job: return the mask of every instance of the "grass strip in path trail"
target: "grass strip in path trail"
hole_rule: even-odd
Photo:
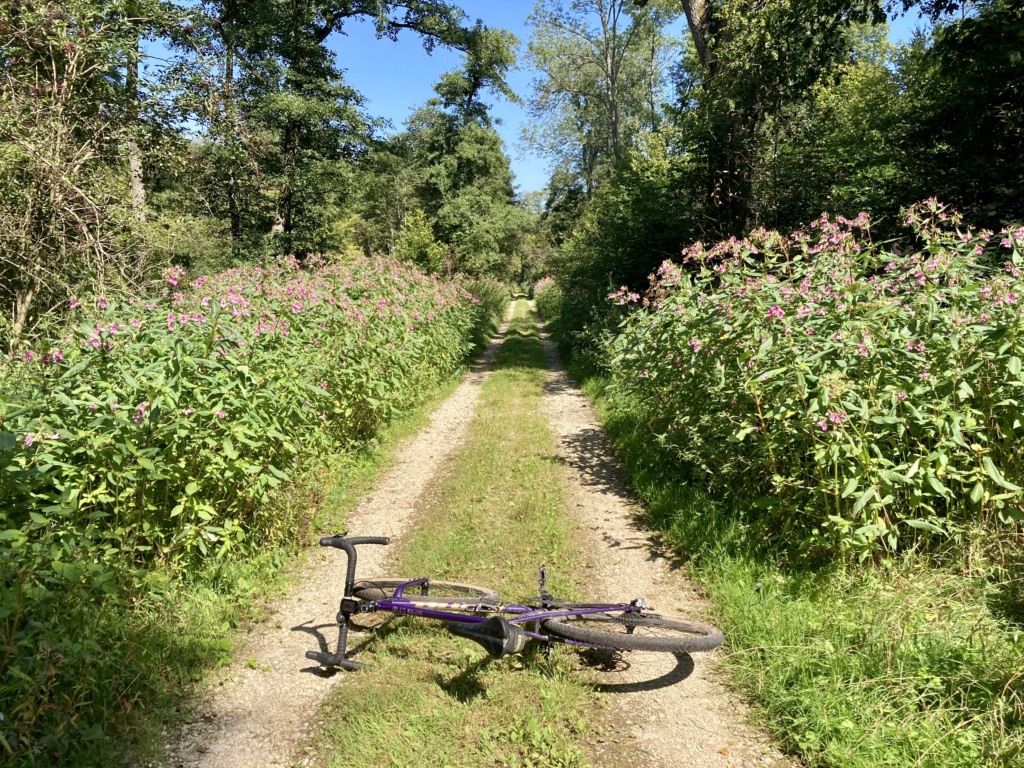
[[[587,763],[578,742],[588,733],[587,712],[599,703],[591,688],[571,674],[572,662],[563,652],[548,660],[541,655],[489,660],[477,644],[449,635],[439,622],[393,618],[380,629],[361,658],[374,664],[372,672],[351,675],[332,691],[321,711],[320,737],[309,748],[322,764],[350,768],[390,766],[580,766]],[[484,386],[477,414],[449,475],[439,482],[413,536],[396,549],[394,575],[416,574],[497,588],[506,601],[537,594],[537,565],[547,562],[552,593],[570,598],[579,594],[571,574],[579,573],[583,562],[573,541],[575,526],[564,512],[564,475],[556,460],[555,440],[539,407],[546,367],[535,319],[521,300],[492,375]]]

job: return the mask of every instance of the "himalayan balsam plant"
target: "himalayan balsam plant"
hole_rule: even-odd
[[[909,210],[906,220],[921,247],[906,250],[872,243],[866,214],[852,220],[823,217],[790,237],[764,230],[706,248],[698,244],[686,251],[682,264],[664,262],[646,299],[624,289],[608,298],[617,303],[634,306],[612,348],[615,388],[636,406],[657,434],[708,487],[749,503],[750,518],[769,533],[808,548],[854,547],[863,556],[890,551],[924,536],[947,533],[967,523],[1006,524],[1022,519],[1022,427],[1018,411],[1022,387],[1022,323],[1024,228],[1008,228],[997,234],[963,226],[958,215],[932,199]]]
[[[75,553],[84,545],[105,554],[93,565],[102,574],[104,560],[220,554],[258,539],[274,522],[260,519],[262,504],[310,458],[372,438],[378,426],[462,364],[476,320],[473,298],[460,288],[385,261],[367,260],[348,265],[316,265],[310,270],[284,260],[275,269],[243,268],[187,282],[182,269],[171,269],[160,297],[116,304],[101,300],[71,307],[78,320],[71,333],[21,354],[16,364],[32,386],[0,403],[0,537],[11,547],[42,540],[55,543],[51,564],[61,576],[77,580],[82,566]]]

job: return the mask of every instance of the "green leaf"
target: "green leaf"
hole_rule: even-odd
[[[971,492],[970,497],[971,501],[975,503],[979,503],[982,499],[984,494],[984,488],[983,484],[979,480],[975,485]]]
[[[991,479],[998,485],[1009,490],[1017,491],[1021,491],[1021,487],[1007,481],[1003,476],[990,457],[986,456],[982,461],[984,469]]]
[[[16,439],[14,433],[8,431],[0,432],[0,449],[7,451],[13,451],[16,444]]]
[[[847,482],[842,492],[841,497],[846,498],[853,494],[855,492],[858,485],[858,478],[853,475]]]
[[[936,475],[929,473],[926,477],[926,481],[933,490],[941,496],[945,497],[951,494],[950,490],[945,486],[941,482]]]
[[[196,482],[192,481],[186,485],[185,491],[188,496],[191,496],[198,492],[200,486]]]
[[[1013,355],[1009,360],[1008,365],[1009,370],[1012,375],[1016,376],[1020,374],[1022,368],[1022,364],[1021,359]]]
[[[934,533],[943,534],[947,532],[940,527],[928,521],[920,519],[909,519],[902,521],[904,524],[917,529],[924,530]]]
[[[140,456],[137,459],[139,465],[145,469],[151,471],[155,471],[156,469],[154,462],[147,458]]]
[[[862,495],[857,499],[852,512],[855,514],[861,511],[868,503],[875,494],[875,489],[872,486],[862,493]]]
[[[39,525],[47,525],[50,523],[50,519],[34,511],[30,511],[29,515],[32,520]]]

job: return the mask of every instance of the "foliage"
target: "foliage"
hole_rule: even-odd
[[[541,279],[533,286],[533,296],[535,300],[538,314],[543,321],[549,322],[558,317],[562,309],[563,293],[556,280],[549,276]]]
[[[665,2],[642,5],[620,0],[538,0],[527,22],[533,27],[529,48],[529,62],[541,74],[534,80],[530,111],[534,119],[524,130],[524,139],[549,158],[560,171],[571,174],[584,187],[588,198],[644,133],[656,130],[661,120],[668,62],[679,46],[664,31],[678,13],[678,8]]]
[[[510,292],[507,285],[493,278],[484,277],[471,280],[466,282],[465,287],[477,302],[478,319],[473,341],[475,349],[482,349],[498,329],[506,314],[510,300]]]
[[[594,377],[574,366],[573,374],[599,406],[600,418],[625,466],[632,489],[645,503],[646,520],[686,562],[686,569],[710,598],[714,623],[724,631],[729,649],[722,664],[754,702],[760,717],[784,748],[811,766],[966,768],[979,765],[1008,768],[1017,764],[1024,745],[1024,686],[1018,673],[1024,660],[1019,638],[1024,602],[1008,605],[1007,593],[1021,588],[1019,562],[1015,576],[995,547],[986,550],[982,540],[1014,550],[1016,534],[972,540],[968,565],[946,551],[934,559],[904,554],[887,570],[866,566],[824,567],[788,557],[786,551],[769,545],[750,522],[746,502],[707,493],[689,480],[675,453],[661,444],[630,398],[609,391],[606,379]]]
[[[122,11],[85,0],[77,0],[58,9],[52,3],[14,4],[0,21],[0,60],[5,61],[0,83],[0,300],[13,308],[11,338],[15,342],[30,321],[30,313],[37,305],[50,306],[82,282],[93,281],[104,288],[134,287],[147,276],[145,257],[127,258],[120,240],[129,234],[125,180],[111,169],[126,134],[102,104],[118,97],[120,88],[110,78],[113,63],[137,33]]]
[[[41,755],[76,734],[97,734],[82,665],[95,653],[98,636],[80,641],[61,632],[69,601],[87,610],[94,602],[144,600],[151,567],[182,575],[198,562],[243,560],[294,534],[294,517],[270,509],[275,493],[321,457],[369,441],[385,421],[407,408],[463,363],[480,313],[464,290],[380,259],[328,264],[311,258],[304,269],[291,259],[272,266],[239,268],[184,285],[183,269],[170,270],[160,299],[119,303],[102,300],[73,308],[76,322],[62,332],[57,327],[13,363],[0,405],[0,566],[0,624],[9,649],[2,659],[4,736],[13,749]]]
[[[690,468],[700,483],[751,503],[750,519],[805,553],[853,548],[863,556],[893,551],[931,534],[947,533],[970,521],[989,525],[1020,520],[1023,499],[1017,394],[1021,377],[1020,267],[1024,256],[1024,228],[1005,232],[989,245],[990,233],[960,226],[960,218],[933,200],[914,207],[906,218],[923,244],[920,251],[874,246],[868,236],[868,216],[832,221],[825,216],[788,238],[765,230],[706,249],[697,244],[688,250],[685,263],[693,275],[666,261],[642,310],[631,314],[612,348],[615,386],[635,401],[641,415]],[[620,306],[640,299],[625,288],[612,296]]]

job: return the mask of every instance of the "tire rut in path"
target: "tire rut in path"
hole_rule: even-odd
[[[316,708],[332,686],[345,678],[344,673],[322,678],[304,657],[305,650],[317,650],[319,632],[333,647],[337,634],[333,619],[344,582],[345,557],[339,551],[312,551],[300,579],[269,614],[266,621],[254,627],[232,664],[221,672],[224,682],[211,688],[199,709],[200,719],[174,735],[163,765],[169,768],[251,768],[292,765],[295,750],[309,732]],[[405,443],[397,453],[393,466],[351,514],[348,526],[352,536],[371,535],[402,536],[414,518],[420,497],[442,470],[449,456],[463,441],[476,408],[480,392],[507,331],[512,307],[500,329],[453,394],[432,413],[429,426]],[[388,547],[368,546],[360,547],[358,577],[383,576]]]
[[[624,730],[628,744],[600,743],[592,757],[598,766],[642,765],[657,768],[684,766],[724,766],[750,768],[791,766],[790,762],[771,746],[768,738],[747,722],[748,708],[717,679],[715,653],[692,656],[655,653],[628,653],[616,670],[592,672],[599,688],[609,695],[608,717]],[[568,502],[580,525],[580,540],[590,564],[587,600],[614,601],[642,596],[658,611],[700,621],[703,603],[688,580],[673,572],[669,562],[657,548],[640,520],[642,509],[628,496],[621,467],[613,454],[592,406],[570,379],[550,338],[543,336],[549,368],[543,406],[559,444],[559,454],[568,471]]]

